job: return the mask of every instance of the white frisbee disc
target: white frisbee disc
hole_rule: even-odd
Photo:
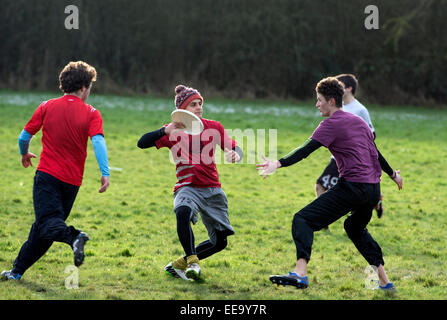
[[[184,124],[186,128],[182,129],[181,130],[186,133],[191,135],[195,135],[199,134],[203,131],[204,127],[202,122],[200,118],[193,113],[186,110],[180,109],[175,109],[171,114],[171,118],[172,122],[180,122]]]

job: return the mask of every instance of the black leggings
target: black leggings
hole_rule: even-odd
[[[195,240],[193,232],[190,224],[192,212],[191,208],[187,206],[179,206],[175,211],[177,219],[177,231],[179,239],[185,252],[185,257],[192,255],[197,255],[198,259],[201,260],[206,258],[224,249],[227,245],[227,233],[216,230],[216,240],[214,244],[210,239],[202,242],[195,248]]]

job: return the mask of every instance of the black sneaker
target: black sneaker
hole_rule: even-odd
[[[17,281],[21,279],[21,275],[19,274],[14,273],[10,270],[8,271],[6,270],[2,272],[0,276],[1,278],[1,280],[15,280]]]
[[[72,245],[72,247],[74,254],[74,263],[76,267],[78,267],[83,264],[84,259],[85,255],[84,250],[85,243],[89,240],[89,238],[87,234],[81,231],[74,241]]]
[[[294,286],[298,289],[303,289],[307,288],[309,283],[308,281],[308,277],[306,276],[302,277],[293,272],[289,272],[289,274],[285,275],[273,275],[269,278],[271,282],[278,285],[289,286]]]

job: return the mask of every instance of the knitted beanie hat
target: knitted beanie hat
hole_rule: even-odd
[[[201,99],[203,104],[203,98],[199,92],[196,89],[184,86],[185,85],[178,85],[175,87],[175,91],[176,95],[174,100],[176,109],[184,109],[188,106],[191,101],[195,99]]]

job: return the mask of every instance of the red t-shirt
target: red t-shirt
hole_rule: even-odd
[[[102,122],[102,118],[98,110],[87,104],[77,97],[73,95],[65,95],[59,98],[46,101],[41,104],[36,110],[24,129],[33,136],[42,128],[42,144],[43,148],[37,170],[45,172],[64,182],[81,187],[85,162],[87,154],[87,144],[88,138],[98,134],[103,135]]]
[[[176,175],[178,180],[174,187],[174,192],[181,187],[186,185],[200,188],[213,187],[221,187],[214,159],[214,154],[216,145],[220,146],[222,150],[228,149],[232,149],[236,146],[236,142],[231,139],[221,124],[217,121],[205,119],[201,119],[204,126],[204,129],[200,135],[189,135],[183,132],[164,136],[155,142],[157,149],[164,147],[168,147],[171,151],[174,160],[176,164]]]

